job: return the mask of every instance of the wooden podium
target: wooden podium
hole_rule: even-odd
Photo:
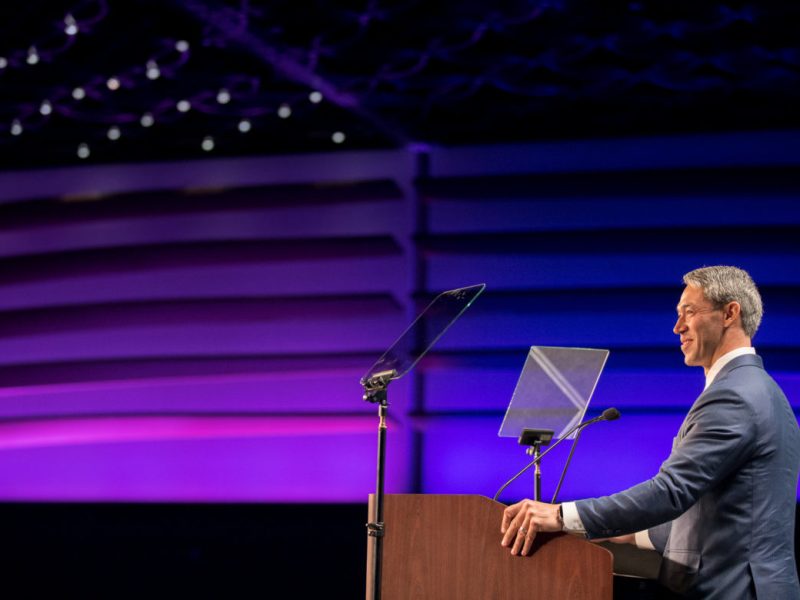
[[[611,600],[613,592],[612,555],[608,550],[567,534],[538,534],[532,555],[526,557],[512,556],[509,549],[502,547],[500,529],[504,505],[481,496],[392,494],[385,496],[384,514],[385,530],[383,553],[381,593],[382,600],[413,599],[510,600],[514,599],[579,600]],[[372,562],[374,538],[369,538],[367,557],[367,599],[372,597]],[[372,521],[374,496],[370,494],[369,513]]]

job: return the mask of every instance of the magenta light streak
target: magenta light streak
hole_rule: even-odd
[[[152,416],[116,417],[99,417],[52,419],[0,423],[0,449],[55,446],[118,442],[165,440],[297,436],[320,434],[354,434],[367,433],[375,430],[375,419],[367,416],[327,417],[289,417],[273,416],[235,417],[201,416],[184,417]]]

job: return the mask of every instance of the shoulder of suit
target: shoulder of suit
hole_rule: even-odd
[[[746,354],[734,358],[724,365],[710,387],[731,373],[742,368],[753,367],[765,372],[762,358],[755,354]]]
[[[695,402],[695,406],[717,401],[726,400],[734,404],[750,405],[748,399],[752,390],[752,385],[757,381],[761,381],[771,378],[763,367],[761,359],[756,355],[744,355],[734,359],[722,369],[713,382],[703,392]]]

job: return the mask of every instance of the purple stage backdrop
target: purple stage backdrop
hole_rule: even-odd
[[[560,497],[566,499],[610,493],[652,476],[668,453],[684,414],[704,385],[702,371],[684,367],[673,326],[682,273],[703,264],[737,264],[749,270],[762,289],[767,313],[754,344],[796,408],[800,407],[800,320],[795,311],[800,282],[800,134],[730,134],[495,147],[400,151],[0,173],[0,501],[362,502],[375,487],[376,409],[362,401],[358,379],[437,291],[486,281],[487,290],[408,377],[390,385],[387,490],[490,495],[528,460],[514,440],[496,436],[530,345],[595,347],[612,351],[591,404],[594,413],[615,405],[623,418],[586,430]],[[544,464],[544,496],[552,493],[568,449],[565,443]],[[507,500],[531,494],[532,479],[525,477],[504,493]],[[414,171],[421,151],[430,167],[424,178]]]

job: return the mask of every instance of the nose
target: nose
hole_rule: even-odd
[[[679,315],[674,326],[673,331],[675,334],[679,335],[685,331],[686,331],[687,327],[682,315]]]

